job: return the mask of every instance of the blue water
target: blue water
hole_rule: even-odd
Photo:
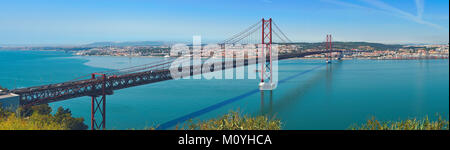
[[[265,91],[262,101],[260,91],[257,90],[258,80],[173,80],[115,91],[113,95],[107,97],[107,121],[106,125],[108,129],[138,129],[158,125],[166,129],[171,129],[173,124],[192,117],[202,120],[216,117],[226,113],[231,110],[239,110],[244,113],[252,115],[266,115],[280,119],[283,123],[283,129],[347,129],[350,125],[363,122],[373,116],[381,120],[391,120],[404,119],[410,117],[433,116],[437,113],[448,117],[449,109],[449,60],[351,60],[337,61],[330,65],[324,65],[323,60],[292,59],[279,61],[279,87],[271,93]],[[90,73],[132,66],[159,60],[164,58],[95,57],[87,57],[73,56],[64,52],[44,51],[0,51],[0,85],[11,89],[67,81]],[[55,109],[60,106],[71,109],[74,116],[85,118],[85,123],[90,125],[90,97],[82,97],[49,104]]]

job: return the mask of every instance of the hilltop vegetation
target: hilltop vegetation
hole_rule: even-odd
[[[192,119],[182,125],[183,126],[177,125],[174,130],[280,130],[282,126],[281,120],[276,119],[270,119],[266,116],[261,116],[251,117],[247,115],[243,115],[236,111],[230,111],[229,113],[219,117],[212,119],[204,121],[198,121],[194,122]],[[148,128],[151,129],[156,129],[154,128]]]
[[[427,115],[426,117],[425,117],[421,119],[414,118],[405,120],[395,121],[381,121],[377,120],[373,117],[365,123],[360,125],[351,126],[350,129],[355,130],[449,130],[449,121],[440,116],[439,116],[437,120],[430,120]]]
[[[58,108],[55,114],[51,114],[52,110],[47,104],[42,104],[44,105],[33,106],[30,108],[20,108],[13,112],[0,108],[0,130],[85,130],[89,127],[83,123],[85,119],[81,118],[73,118],[70,109],[65,109],[61,107]]]

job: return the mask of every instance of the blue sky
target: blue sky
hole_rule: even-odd
[[[163,0],[13,0],[0,0],[0,45],[72,45],[103,41],[177,41],[184,42],[191,41],[193,35],[201,35],[204,41],[221,41],[255,23],[261,19],[272,17],[292,41],[307,42],[317,42],[324,41],[326,34],[333,34],[334,41],[363,41],[389,43],[449,43],[449,0],[296,0]]]

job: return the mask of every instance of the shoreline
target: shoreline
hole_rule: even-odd
[[[449,59],[448,57],[444,57],[428,58],[419,58],[415,57],[409,58],[398,58],[400,59],[394,58],[373,58],[359,57],[356,57],[352,58],[343,58],[340,60],[350,60],[354,59],[367,60],[428,60],[445,59]],[[107,55],[80,55],[72,54],[73,56],[88,57],[93,57],[91,56],[98,57],[116,57],[121,58],[119,57],[125,58],[123,57],[132,58],[180,58],[178,57],[174,57],[156,56],[125,56]],[[327,58],[316,58],[298,57],[295,57],[286,59],[287,60],[298,59],[317,60],[324,60]],[[202,59],[205,58],[212,58],[210,57],[201,57]],[[333,58],[332,60],[338,60],[334,58]]]
[[[398,58],[376,58],[358,57],[346,58],[342,58],[342,60],[350,60],[354,59],[367,60],[430,60],[445,59],[449,59],[449,56],[432,56],[430,56],[435,58],[433,58],[427,57],[429,58],[412,57]],[[91,56],[98,57],[105,57],[130,58],[177,58],[179,57],[175,57],[155,56],[127,56],[107,55],[78,55],[74,52],[73,51],[69,51],[68,53],[73,56],[76,57],[93,57]],[[61,50],[34,50],[16,49],[0,49],[0,51],[30,51],[43,52],[47,51],[56,52],[65,52],[67,51]],[[299,57],[295,57],[293,58],[289,58],[285,60],[296,59],[315,60],[324,60],[327,58],[315,58]],[[201,57],[202,59],[207,58],[212,58],[210,57]],[[334,58],[333,58],[333,60],[338,60]]]

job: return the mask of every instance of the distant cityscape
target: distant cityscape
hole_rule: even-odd
[[[368,46],[361,46],[357,49],[336,49],[334,50],[352,51],[349,53],[343,53],[343,58],[352,58],[375,59],[448,59],[449,55],[449,45],[424,45],[422,46],[404,46],[400,48],[387,50],[381,50]],[[311,55],[305,57],[307,58],[322,58],[327,57],[323,54],[318,54],[316,55]],[[333,52],[331,57],[338,57],[342,54],[338,52]]]
[[[345,59],[353,58],[372,59],[448,59],[449,53],[449,44],[421,45],[391,45],[375,43],[361,42],[335,42],[333,45],[333,50],[343,52],[333,52],[330,57],[337,57]],[[0,47],[0,50],[41,50],[66,51],[66,52],[81,56],[115,56],[138,57],[181,57],[181,54],[176,55],[170,54],[170,44],[166,44],[162,42],[128,42],[118,43],[100,42],[83,46],[63,47]],[[324,50],[325,48],[324,43],[292,43],[285,45],[281,45],[279,52],[281,54],[296,53],[301,52]],[[329,54],[317,54],[305,56],[305,58],[314,59],[321,59],[326,58]],[[201,53],[202,57],[210,57],[210,53]],[[225,55],[224,53],[220,55]]]

